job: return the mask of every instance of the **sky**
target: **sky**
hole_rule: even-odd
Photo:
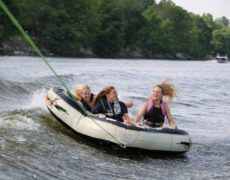
[[[214,19],[219,18],[220,18],[223,16],[228,17],[226,18],[230,19],[230,0],[172,0],[176,5],[180,6],[190,12],[201,15],[204,13],[209,13],[214,16],[213,17]],[[161,0],[156,0],[156,2],[159,2]]]

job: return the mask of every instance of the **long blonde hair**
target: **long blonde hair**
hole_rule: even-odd
[[[83,91],[83,90],[88,89],[90,91],[91,91],[89,86],[85,84],[79,84],[78,86],[77,84],[74,90],[74,94],[77,99],[77,100],[81,101],[82,100],[82,96],[81,95]]]
[[[165,101],[172,102],[173,98],[176,98],[177,96],[177,90],[173,84],[168,80],[166,80],[154,86],[155,87],[153,88],[158,87],[162,90],[162,97]]]
[[[94,107],[101,98],[106,96],[106,94],[108,94],[112,91],[110,90],[116,89],[112,86],[107,86],[105,87],[100,91],[96,97],[96,98],[95,100],[93,105]]]

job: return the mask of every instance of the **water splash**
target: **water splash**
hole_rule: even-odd
[[[21,130],[19,131],[25,130],[34,131],[38,131],[41,125],[29,117],[22,111],[20,113],[20,111],[18,112],[11,112],[7,113],[1,117],[0,122],[0,128],[8,130]]]

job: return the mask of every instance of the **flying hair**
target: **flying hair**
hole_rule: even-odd
[[[154,86],[154,88],[157,87],[161,88],[162,92],[163,99],[166,101],[171,102],[172,102],[173,98],[176,98],[177,96],[177,90],[173,84],[168,80],[166,80]]]
[[[108,94],[112,91],[110,90],[116,89],[112,86],[107,86],[105,87],[100,91],[96,97],[95,101],[94,102],[93,106],[95,106],[100,99],[106,96],[106,94]]]

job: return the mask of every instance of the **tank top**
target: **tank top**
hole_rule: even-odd
[[[150,99],[149,98],[146,111],[144,115],[144,123],[152,127],[161,127],[163,125],[165,116],[166,114],[166,108],[167,104],[166,103],[162,101],[160,107],[155,107],[154,102]]]

